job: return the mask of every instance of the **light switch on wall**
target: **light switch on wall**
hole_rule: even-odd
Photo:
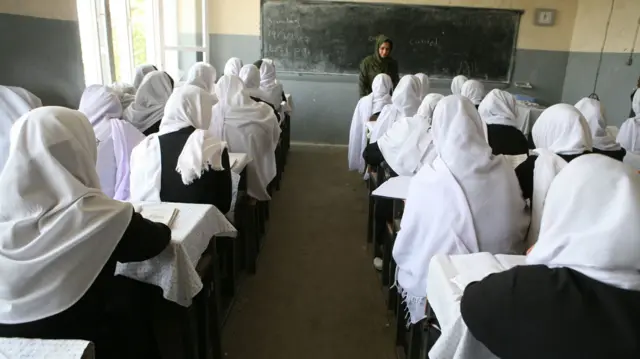
[[[536,9],[535,20],[535,24],[539,26],[551,26],[555,25],[556,15],[557,10],[551,9]]]

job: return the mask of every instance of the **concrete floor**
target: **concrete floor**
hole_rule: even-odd
[[[361,177],[347,170],[347,147],[294,146],[291,150],[281,190],[274,195],[266,240],[258,261],[258,273],[244,282],[239,292],[237,301],[223,331],[223,343],[226,356],[231,359],[394,359],[393,326],[389,324],[381,286],[372,266],[372,256],[366,246],[366,228],[367,196]]]

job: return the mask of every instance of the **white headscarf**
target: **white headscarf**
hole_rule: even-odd
[[[211,123],[213,108],[216,102],[215,96],[196,86],[187,84],[175,90],[167,103],[165,113],[158,133],[148,137],[134,149],[131,158],[132,165],[131,178],[131,195],[133,201],[146,201],[159,202],[161,189],[161,160],[162,156],[158,136],[171,133],[187,127],[194,127],[195,131],[188,137],[178,158],[176,171],[181,174],[183,185],[189,185],[210,169],[218,171],[223,170],[221,155],[226,147],[226,143],[212,135],[208,130]]]
[[[268,102],[272,105],[275,105],[267,100],[267,95],[260,88],[260,72],[256,66],[252,64],[247,64],[242,67],[240,71],[239,78],[243,81],[244,85],[244,92],[248,95],[255,98]]]
[[[197,86],[206,91],[214,95],[215,89],[215,85],[217,78],[217,73],[216,69],[212,65],[202,62],[197,62],[189,69],[185,83]]]
[[[135,94],[137,90],[131,85],[125,83],[119,82],[115,82],[108,87],[117,94],[123,110],[127,109],[135,100]]]
[[[136,94],[135,100],[125,111],[123,117],[137,128],[141,133],[145,131],[162,119],[165,105],[173,90],[169,76],[166,72],[157,71],[153,71],[145,77]]]
[[[640,171],[640,112],[637,112],[636,118],[630,118],[623,123],[616,139],[627,152],[624,158],[623,162]],[[640,96],[638,96],[639,91],[637,91],[635,97],[639,99],[638,102],[640,105]]]
[[[144,64],[137,67],[136,66],[135,73],[133,82],[133,86],[136,90],[139,89],[139,88],[147,74],[148,74],[154,71],[157,71],[157,69],[154,65],[148,64]]]
[[[472,103],[461,96],[450,96],[441,100],[436,107],[432,124],[433,140],[438,156],[432,165],[425,165],[411,181],[400,231],[393,249],[393,256],[398,266],[397,280],[409,309],[413,324],[424,318],[429,261],[435,254],[465,254],[483,252],[512,254],[524,250],[524,239],[529,220],[515,173],[503,156],[494,156],[484,136],[484,125]]]
[[[233,57],[228,60],[225,65],[223,73],[225,75],[230,75],[239,76],[240,71],[243,66],[243,65],[242,61],[238,58],[237,57]]]
[[[19,118],[34,108],[40,106],[33,106],[36,105],[42,105],[39,99],[33,95],[34,99],[27,101],[26,92],[23,96],[19,95],[15,89],[19,89],[4,86],[0,86],[0,172],[1,172],[9,155],[9,140],[11,127]]]
[[[121,119],[123,111],[117,94],[109,88],[101,85],[90,85],[84,92],[80,100],[79,111],[86,115],[94,130],[98,143],[98,154],[96,168],[100,181],[102,191],[111,198],[124,201],[128,200],[130,196],[129,188],[130,164],[130,158],[133,148],[139,144],[145,137],[142,133],[129,123]]]
[[[452,94],[455,95],[460,95],[461,93],[462,87],[468,80],[467,76],[461,75],[457,75],[459,76],[454,77],[452,81],[451,88]]]
[[[376,122],[370,138],[371,143],[375,142],[384,135],[384,134],[393,124],[397,120],[404,117],[410,117],[414,115],[421,103],[420,94],[420,82],[414,75],[406,75],[399,82],[392,96],[392,104],[386,105],[383,109]]]
[[[265,93],[267,97],[266,101],[274,105],[278,109],[280,108],[282,101],[283,86],[277,81],[276,76],[276,71],[275,66],[271,60],[267,59],[263,59],[259,70],[260,74],[260,89]]]
[[[557,104],[544,111],[535,123],[532,130],[532,135],[534,142],[537,147],[534,151],[537,156],[534,169],[533,192],[531,201],[532,213],[532,218],[528,236],[528,246],[536,243],[540,229],[540,223],[548,190],[555,177],[568,163],[558,155],[577,155],[592,150],[592,142],[588,124],[580,112],[573,106],[566,104]]]
[[[43,107],[25,115],[12,127],[10,153],[5,169],[0,175],[0,270],[0,324],[15,324],[33,322],[62,312],[77,302],[88,290],[112,254],[129,224],[133,210],[130,204],[110,199],[101,192],[98,176],[95,170],[97,152],[95,135],[85,116],[80,112],[60,107]]]
[[[33,109],[40,107],[42,107],[42,103],[41,99],[29,91],[21,87],[7,86],[9,89],[18,95]],[[5,86],[0,86],[1,88]]]
[[[217,137],[222,138],[227,142],[230,152],[247,153],[252,160],[247,167],[248,175],[248,194],[255,199],[263,201],[270,200],[270,196],[267,192],[267,185],[275,178],[276,172],[275,151],[281,131],[276,117],[271,107],[266,104],[253,101],[245,92],[243,82],[239,77],[225,75],[218,82],[216,86],[216,93],[220,102],[214,106],[214,117],[210,130]]]
[[[430,88],[430,82],[429,78],[426,74],[422,73],[418,73],[414,75],[420,82],[420,99],[423,100],[429,92]]]
[[[583,98],[574,106],[584,115],[590,129],[593,140],[593,147],[603,151],[617,151],[621,149],[621,145],[617,143],[615,138],[609,135],[606,130],[607,127],[601,103],[597,100],[589,98]]]
[[[479,105],[482,101],[485,95],[485,90],[484,86],[480,81],[474,80],[467,80],[463,85],[461,89],[461,95],[471,100],[474,105]]]
[[[610,158],[599,155],[586,155],[572,161],[554,180],[549,190],[543,214],[539,240],[527,258],[528,264],[544,264],[551,268],[567,267],[605,284],[627,290],[640,291],[640,257],[639,244],[640,222],[636,220],[640,215],[640,176],[630,168]]]
[[[516,109],[517,103],[515,97],[510,93],[498,89],[494,89],[485,96],[478,109],[480,116],[485,123],[489,125],[494,124],[511,126],[517,128],[518,124],[516,121]]]
[[[385,161],[398,175],[405,176],[411,176],[415,175],[425,162],[428,150],[432,142],[432,135],[430,131],[432,117],[437,104],[444,96],[437,94],[429,94],[424,99],[415,116],[401,119],[395,122],[392,126],[378,142],[380,150],[384,157]]]
[[[350,170],[363,173],[365,169],[365,162],[363,158],[363,153],[367,140],[366,136],[365,125],[373,114],[380,112],[384,106],[391,103],[391,92],[393,88],[393,83],[391,78],[386,74],[378,74],[374,79],[372,85],[372,93],[360,99],[355,109],[353,116],[350,130],[348,156],[349,166]]]

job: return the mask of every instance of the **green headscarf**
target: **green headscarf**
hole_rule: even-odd
[[[379,35],[376,39],[376,43],[374,51],[374,63],[372,64],[375,68],[381,72],[386,72],[388,64],[392,60],[391,55],[393,48],[393,44],[392,40],[388,37],[384,35]],[[386,42],[390,43],[390,53],[386,58],[382,58],[379,53],[379,47]]]

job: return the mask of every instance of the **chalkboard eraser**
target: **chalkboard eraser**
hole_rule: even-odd
[[[516,82],[514,83],[515,87],[519,88],[528,89],[533,89],[533,85],[529,82]]]

